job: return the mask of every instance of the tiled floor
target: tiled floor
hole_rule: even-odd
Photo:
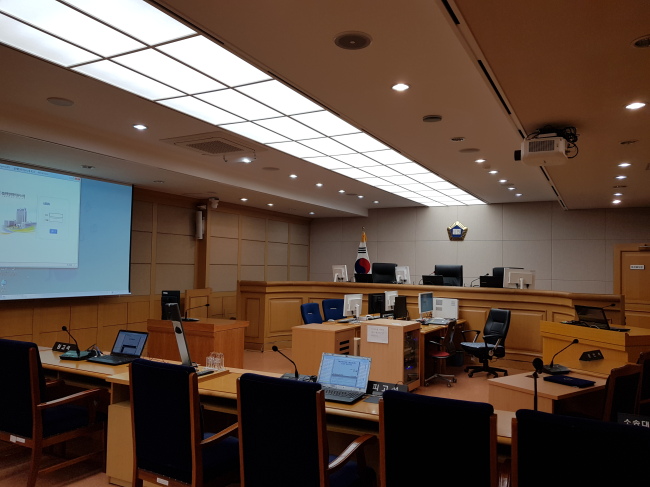
[[[488,394],[486,374],[478,374],[470,379],[461,367],[448,367],[447,372],[455,375],[458,381],[449,388],[444,381],[437,381],[426,387],[420,387],[416,393],[459,399],[475,401],[487,401]],[[57,487],[61,486],[84,487],[105,487],[109,485],[106,475],[102,470],[101,464],[89,461],[41,476],[37,482],[37,487]],[[18,487],[26,484],[29,455],[27,450],[3,443],[0,446],[0,487]],[[263,352],[246,350],[244,356],[244,368],[252,370],[259,370],[282,373],[287,372],[293,372],[293,365],[278,353],[270,351]],[[291,349],[281,349],[282,352],[291,358]],[[510,374],[522,372],[521,370],[508,369]]]

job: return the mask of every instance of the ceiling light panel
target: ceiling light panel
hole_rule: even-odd
[[[412,162],[411,160],[407,158],[395,151],[391,149],[387,150],[383,150],[374,152],[367,152],[366,155],[371,158],[377,161],[388,165],[401,163]]]
[[[215,125],[242,121],[242,119],[209,104],[189,96],[169,99],[159,101],[158,103],[186,114]]]
[[[232,89],[217,91],[195,95],[199,98],[209,103],[239,116],[247,120],[255,120],[274,117],[281,117],[280,113]]]
[[[187,94],[191,94],[217,90],[225,88],[224,85],[169,57],[159,52],[150,49],[116,57],[115,56],[114,61],[152,78],[162,82],[182,91]]]
[[[170,87],[149,78],[108,60],[82,65],[71,69],[87,75],[117,87],[151,100],[181,96],[183,93]]]
[[[383,178],[400,176],[400,173],[386,166],[382,166],[378,166],[366,167],[365,170],[370,174],[374,176]]]
[[[372,137],[364,133],[360,133],[356,134],[352,134],[332,137],[336,140],[341,143],[350,147],[359,152],[367,152],[388,149],[386,146]]]
[[[351,125],[329,112],[325,111],[315,112],[296,115],[292,117],[302,123],[318,131],[327,136],[343,135],[345,134],[360,133],[360,130]]]
[[[430,183],[426,183],[427,185],[433,189],[441,191],[443,190],[447,190],[456,189],[456,186],[452,184],[445,181],[446,182]]]
[[[145,45],[89,17],[54,0],[3,0],[0,4],[0,10],[33,26],[95,53],[106,57],[146,47]]]
[[[161,51],[231,87],[263,81],[272,79],[269,75],[251,65],[205,37],[197,36],[171,43],[158,47]]]
[[[376,187],[381,186],[386,184],[386,183],[383,179],[370,177],[371,178],[362,178],[356,179],[360,182],[361,182],[370,186]]]
[[[262,127],[251,122],[240,123],[227,125],[222,125],[223,128],[246,137],[263,144],[282,142],[288,141],[289,139],[276,133]]]
[[[415,183],[409,184],[402,184],[401,186],[406,189],[408,190],[417,192],[421,194],[421,192],[429,190],[429,188],[423,184],[413,182]]]
[[[351,178],[359,180],[357,179],[367,178],[369,174],[362,170],[355,168],[348,168],[346,169],[338,169],[334,171],[338,173]]]
[[[330,157],[306,157],[302,159],[327,169],[332,170],[347,168],[350,168],[351,166],[334,158]]]
[[[276,132],[295,141],[304,139],[317,138],[323,137],[320,133],[315,131],[288,117],[279,117],[281,118],[268,119],[256,121],[256,123],[268,129]]]
[[[66,42],[9,17],[0,14],[0,42],[33,55],[63,66],[68,66],[100,59],[97,55]]]
[[[237,88],[241,92],[281,112],[286,115],[290,115],[323,110],[320,106],[298,93],[292,90],[276,80],[271,80]]]
[[[86,0],[64,0],[69,4],[74,6],[90,15],[143,42],[150,45],[166,42],[195,34],[193,30],[145,2],[138,0],[112,0],[108,1]]]
[[[302,140],[301,143],[318,151],[324,154],[331,156],[336,156],[346,154],[348,154],[353,151],[349,148],[329,138],[323,137],[316,139]]]
[[[407,176],[399,175],[398,176],[394,176],[384,177],[384,179],[388,182],[392,184],[400,185],[405,184],[412,184],[416,182],[411,178]]]
[[[397,164],[391,165],[390,167],[395,170],[402,174],[409,175],[413,175],[425,173],[429,171],[422,166],[416,163],[410,162],[411,163]]]
[[[337,155],[336,158],[344,162],[356,167],[369,167],[373,166],[378,167],[382,167],[379,163],[369,158],[364,155],[356,153],[349,154]]]
[[[299,158],[316,157],[323,155],[297,142],[284,142],[282,143],[276,143],[266,144],[271,147],[294,156]]]

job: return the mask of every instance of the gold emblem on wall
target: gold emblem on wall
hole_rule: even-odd
[[[447,228],[448,233],[450,241],[463,241],[467,233],[468,228],[458,221]]]

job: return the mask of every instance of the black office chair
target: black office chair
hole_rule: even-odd
[[[372,278],[374,283],[396,283],[396,274],[395,270],[398,264],[388,263],[372,263]]]
[[[497,420],[492,405],[480,402],[464,401],[391,390],[386,390],[379,402],[379,432],[382,487],[411,487],[436,485],[497,486]],[[433,442],[440,447],[431,448],[414,444],[414,435]],[[409,418],[419,418],[417,426],[409,427]],[[419,472],[414,470],[416,466],[429,468]],[[467,449],[470,444],[471,453],[460,454]]]
[[[323,316],[325,321],[334,320],[339,320],[344,318],[343,310],[344,300],[345,299],[334,298],[330,299],[324,299],[322,302]]]
[[[443,276],[443,285],[448,286],[463,286],[463,265],[435,265],[434,270],[434,274]]]
[[[318,303],[312,303],[305,303],[300,305],[300,309],[302,318],[304,324],[317,323],[322,323],[323,321]]]
[[[339,487],[358,486],[373,487],[376,483],[376,474],[365,464],[364,447],[376,438],[369,434],[357,438],[338,456],[329,454],[324,396],[319,383],[290,380],[246,373],[237,380],[239,429],[242,485],[249,487],[265,487],[272,485],[287,487]]]
[[[475,372],[486,372],[493,375],[498,378],[498,372],[508,375],[508,370],[489,366],[489,362],[493,359],[505,356],[505,341],[509,329],[511,313],[510,310],[498,309],[495,308],[490,310],[486,323],[483,330],[483,342],[477,342],[481,330],[463,330],[462,332],[465,338],[469,333],[474,333],[473,341],[469,342],[464,341],[461,344],[462,349],[467,353],[477,358],[482,365],[470,366],[465,367],[465,372],[469,372],[469,377],[472,377]]]
[[[641,352],[636,364],[643,365],[642,382],[639,400],[639,415],[650,416],[650,350],[645,352]]]
[[[455,354],[454,337],[457,324],[456,321],[451,321],[448,325],[445,335],[437,340],[429,340],[430,343],[437,347],[426,354],[437,362],[436,366],[441,370],[449,358]],[[438,372],[424,380],[424,385],[427,386],[434,380],[439,379],[446,381],[448,387],[451,387],[451,384],[457,382],[457,380],[454,375]]]
[[[70,395],[66,385],[62,380],[46,382],[43,372],[38,347],[35,343],[0,339],[0,381],[2,388],[0,395],[0,440],[10,442],[14,445],[31,449],[31,458],[27,486],[31,487],[35,485],[39,473],[46,473],[84,461],[98,455],[105,461],[104,453],[106,415],[100,411],[108,406],[108,391],[101,389],[86,390]],[[43,450],[54,445],[64,445],[68,441],[83,437],[93,438],[99,434],[101,438],[95,438],[96,448],[91,448],[75,458],[62,458],[59,462],[39,469],[43,455]]]
[[[239,441],[231,435],[236,435],[237,423],[216,434],[207,433],[203,429],[196,371],[193,367],[138,359],[130,365],[130,389],[133,432],[133,487],[142,487],[144,481],[159,485],[200,487],[208,483],[223,486],[239,481]]]
[[[512,438],[512,487],[583,486],[627,486],[638,485],[647,475],[648,453],[650,449],[650,428],[572,417],[529,410],[519,410],[513,423]],[[625,449],[620,459],[611,451],[613,445],[619,445]]]

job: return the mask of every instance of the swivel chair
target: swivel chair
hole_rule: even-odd
[[[266,487],[272,485],[287,487],[374,487],[376,483],[376,473],[365,464],[364,447],[376,439],[374,435],[368,434],[358,437],[338,456],[329,454],[324,395],[319,383],[269,377],[245,372],[237,381],[238,412],[241,468],[241,484],[247,487]]]
[[[206,484],[224,486],[239,481],[239,443],[236,437],[237,423],[216,434],[205,432],[203,428],[196,370],[187,366],[139,359],[131,363],[129,372],[130,382],[131,413],[133,428],[133,487],[142,487],[144,481],[159,485],[201,487]]]
[[[463,286],[463,265],[435,265],[434,270],[434,274],[443,276],[443,285],[448,286]]]
[[[317,323],[322,323],[323,321],[318,303],[305,303],[300,305],[300,309],[302,318],[304,324]]]
[[[442,369],[448,358],[455,354],[454,337],[457,324],[455,320],[449,323],[445,335],[438,341],[434,340],[430,340],[430,343],[436,345],[436,349],[428,353],[428,356],[433,358],[437,362],[437,366]],[[439,379],[446,381],[448,387],[451,387],[451,384],[457,382],[457,380],[454,375],[437,372],[424,380],[424,385],[427,386],[434,380]]]
[[[641,352],[639,357],[636,363],[643,366],[642,382],[639,403],[639,415],[650,416],[650,351],[645,352]]]
[[[511,314],[510,310],[498,309],[491,309],[483,330],[483,342],[477,342],[481,330],[463,330],[462,332],[465,338],[469,333],[474,333],[473,341],[469,342],[461,342],[462,349],[467,353],[478,358],[482,365],[470,366],[465,367],[465,372],[469,372],[469,377],[472,377],[475,372],[486,372],[498,378],[498,372],[508,375],[508,370],[489,366],[489,362],[493,359],[505,356],[505,342],[509,327]]]
[[[331,299],[324,299],[322,302],[323,316],[325,321],[334,320],[339,320],[344,318],[343,309],[344,299],[333,298]]]
[[[396,279],[396,275],[395,270],[398,264],[390,263],[372,263],[372,278],[374,283],[395,283]]]
[[[88,459],[97,454],[105,461],[104,451],[105,435],[105,415],[100,411],[108,406],[108,394],[106,390],[95,389],[69,394],[69,387],[61,380],[46,382],[37,345],[29,342],[0,339],[0,375],[3,391],[0,395],[0,441],[10,442],[14,445],[31,449],[31,456],[28,479],[25,485],[31,487],[35,485],[39,473],[45,473],[69,466]],[[43,450],[54,445],[65,446],[65,442],[82,437],[92,438],[99,433],[101,437],[97,442],[97,448],[91,448],[74,458],[62,459],[57,463],[39,469],[43,455]]]

